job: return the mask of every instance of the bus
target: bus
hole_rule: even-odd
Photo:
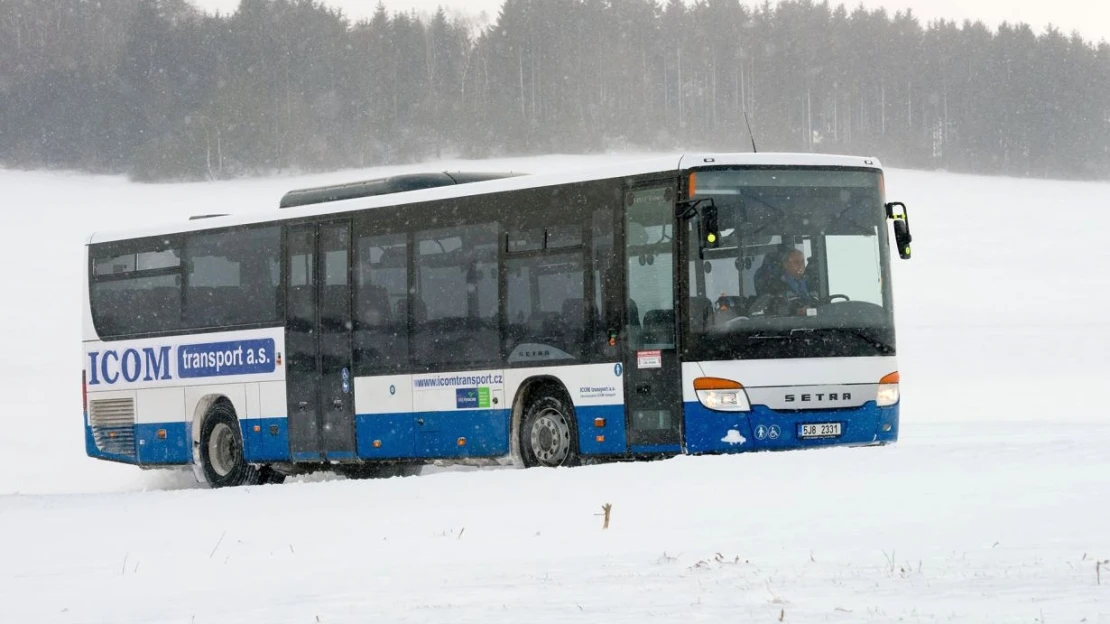
[[[875,158],[808,154],[686,154],[608,165],[584,171],[536,174],[425,173],[290,192],[274,210],[254,215],[207,215],[162,227],[90,235],[83,300],[83,403],[87,455],[147,468],[186,467],[210,487],[278,483],[287,476],[325,470],[353,477],[409,475],[431,461],[545,467],[675,456],[893,443],[898,439],[900,401],[889,247],[908,259],[911,239],[905,204],[886,201],[883,168]]]

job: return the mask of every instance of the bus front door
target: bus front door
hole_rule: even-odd
[[[675,259],[677,238],[674,234],[675,210],[675,185],[669,182],[626,189],[625,199],[625,244],[627,275],[625,362],[625,397],[629,453],[636,454],[681,453],[681,370],[676,350],[675,331]]]
[[[291,226],[287,231],[286,310],[286,377],[290,450],[294,461],[321,461],[355,459],[354,403],[351,343],[352,320],[351,307],[350,254],[351,225],[348,221]]]

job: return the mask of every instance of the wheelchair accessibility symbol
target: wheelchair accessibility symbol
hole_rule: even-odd
[[[755,437],[759,440],[766,440],[764,439],[776,440],[781,437],[781,429],[779,425],[772,425],[769,427],[765,425],[758,425],[755,430]]]

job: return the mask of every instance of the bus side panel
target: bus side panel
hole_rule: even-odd
[[[116,402],[133,405],[136,401],[136,392],[132,390],[119,390],[111,389],[89,394],[90,411],[85,411],[86,452],[90,457],[112,461],[137,464],[138,460],[136,449],[135,426],[133,422],[127,422],[127,418],[107,420],[98,425],[94,419],[96,403],[101,402],[106,405]]]
[[[192,442],[185,412],[185,393],[182,387],[140,389],[137,393],[136,428],[135,433],[139,463],[144,465],[167,464],[186,464],[192,461]]]
[[[364,459],[398,459],[415,457],[414,448],[414,421],[412,411],[412,375],[388,375],[371,377],[358,377],[354,379],[356,444],[357,456]]]
[[[474,371],[421,374],[412,376],[412,393],[415,457],[429,458],[494,457],[510,454],[509,437],[511,405],[506,399],[505,391],[504,370],[487,369]]]
[[[579,451],[581,455],[619,455],[627,452],[627,440],[624,398],[624,372],[622,363],[614,363],[510,369],[506,373],[506,385],[510,402],[514,399],[521,385],[530,378],[541,377],[552,377],[558,380],[565,386],[573,404],[578,435]]]
[[[288,420],[285,414],[287,407],[285,381],[254,383],[248,387],[248,414],[246,419],[240,421],[243,433],[245,457],[248,462],[290,461],[290,454]]]
[[[283,334],[280,328],[84,343],[84,367],[88,406],[84,416],[87,452],[91,457],[147,465],[176,465],[194,462],[194,440],[198,439],[200,420],[208,406],[220,396],[231,401],[243,432],[245,458],[251,462],[283,460],[289,456],[284,414]]]

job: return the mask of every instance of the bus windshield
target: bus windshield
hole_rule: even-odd
[[[688,282],[689,306],[683,341],[686,358],[702,360],[868,356],[894,355],[894,332],[881,172],[864,170],[798,168],[700,170],[694,174],[693,199],[711,199],[718,210],[720,234],[717,246],[701,247],[697,219],[688,222]]]

